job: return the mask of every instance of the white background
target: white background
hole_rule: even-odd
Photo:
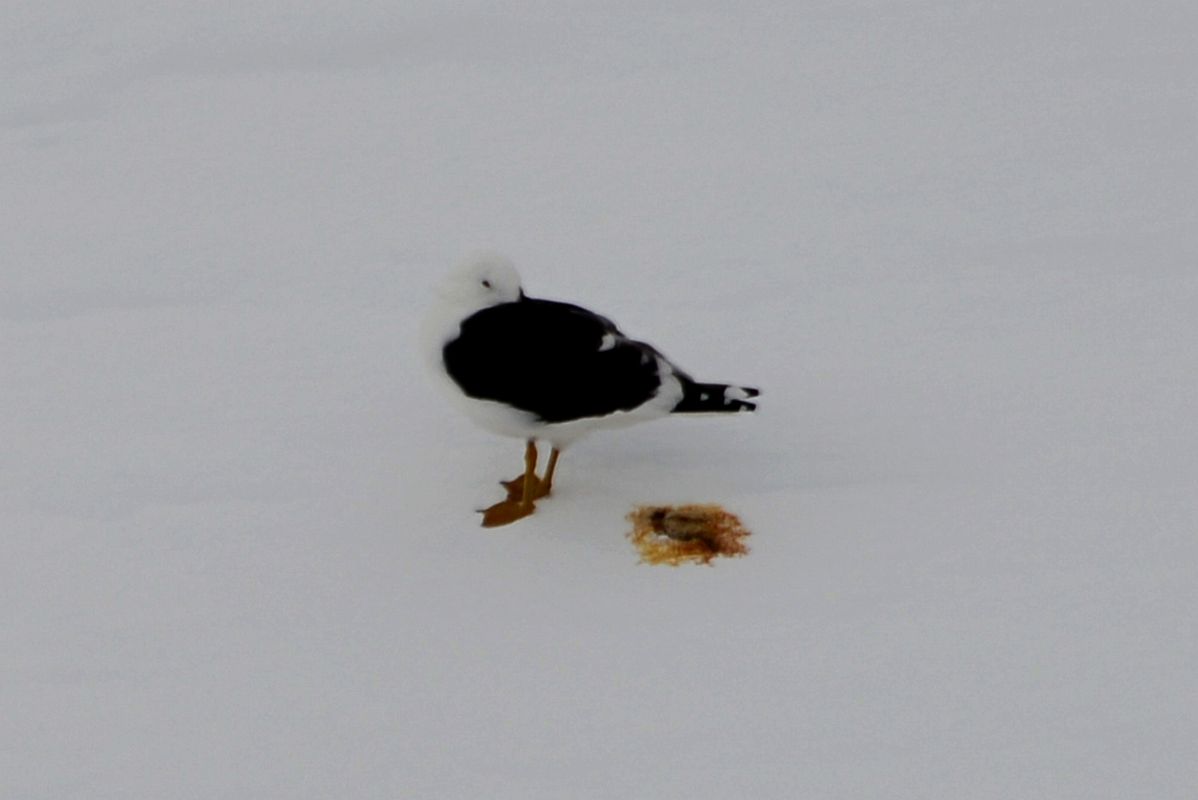
[[[0,798],[32,798],[1190,798],[1198,785],[1198,590],[1198,223],[1197,15],[1192,2],[823,0],[795,3],[342,3],[143,3],[9,2],[0,32]],[[763,406],[755,417],[668,420],[586,439],[564,456],[555,493],[528,521],[486,532],[475,515],[521,467],[521,445],[474,429],[436,394],[413,343],[420,319],[444,270],[475,247],[499,248],[518,262],[529,294],[585,303],[702,377],[761,386]],[[674,569],[638,565],[623,516],[638,502],[722,502],[753,530],[748,558]]]

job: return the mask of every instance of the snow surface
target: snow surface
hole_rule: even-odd
[[[1198,142],[1196,6],[1190,2],[867,0],[784,3],[478,3],[63,3],[8,3],[0,30],[0,542],[0,798],[1191,798],[1198,786],[1198,490]],[[413,343],[433,286],[456,259],[479,246],[507,251],[533,294],[588,304],[702,378],[762,387],[756,416],[668,420],[591,437],[564,456],[554,494],[531,520],[488,532],[472,511],[501,498],[496,480],[520,472],[520,443],[480,432],[441,403]],[[722,502],[754,531],[748,558],[674,569],[637,565],[623,516],[638,502]]]

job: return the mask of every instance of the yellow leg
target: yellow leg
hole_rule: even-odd
[[[557,448],[552,448],[544,477],[534,481],[534,487],[533,500],[539,499],[549,495],[551,491],[553,477],[560,452]],[[526,474],[522,474],[511,480],[500,481],[507,491],[509,501],[519,502],[526,496],[525,483]]]
[[[552,448],[545,475],[541,482],[539,496],[547,496],[551,491],[553,478],[556,466],[560,453],[557,447]]]
[[[533,507],[538,480],[536,474],[536,468],[538,456],[535,441],[531,439],[527,443],[525,457],[525,470],[521,506],[530,514]]]
[[[494,505],[485,510],[482,525],[486,527],[494,527],[511,523],[533,513],[535,509],[536,492],[539,482],[536,476],[537,452],[534,440],[529,440],[526,447],[525,458],[525,471],[523,477],[522,494],[518,497],[513,497],[513,490],[509,485],[509,498]]]

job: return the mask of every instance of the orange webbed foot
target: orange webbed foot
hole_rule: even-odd
[[[482,527],[496,527],[509,524],[532,514],[535,510],[535,504],[531,503],[526,504],[521,501],[514,501],[509,499],[495,504],[483,511]]]

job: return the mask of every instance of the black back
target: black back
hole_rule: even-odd
[[[529,412],[544,422],[560,422],[633,409],[652,397],[660,385],[656,352],[651,346],[625,338],[610,320],[574,305],[552,301],[523,298],[518,301],[489,307],[462,321],[459,336],[446,345],[442,354],[449,375],[469,397],[498,401]],[[600,350],[609,335],[608,348]]]

